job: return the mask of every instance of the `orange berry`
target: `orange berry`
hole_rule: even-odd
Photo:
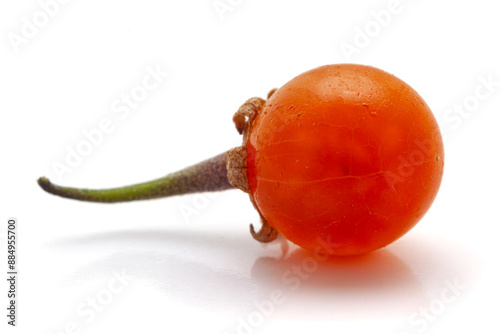
[[[387,72],[368,66],[348,64],[322,66],[304,73],[291,80],[273,94],[256,117],[249,131],[247,148],[248,178],[251,194],[259,210],[269,224],[290,241],[309,250],[338,255],[348,255],[364,253],[386,246],[406,233],[424,216],[437,194],[442,178],[444,162],[443,143],[437,122],[427,104],[409,85]]]

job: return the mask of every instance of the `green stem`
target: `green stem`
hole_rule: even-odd
[[[235,188],[229,182],[227,178],[226,161],[226,152],[217,156],[161,178],[147,182],[123,187],[108,189],[82,189],[58,186],[50,182],[47,178],[43,177],[38,179],[38,183],[45,191],[58,196],[85,201],[110,203],[150,199],[193,193],[199,192],[218,191]]]

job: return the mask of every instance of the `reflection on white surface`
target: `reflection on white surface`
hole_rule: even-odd
[[[448,283],[458,279],[461,285],[468,286],[474,278],[474,270],[463,249],[440,240],[427,241],[425,245],[417,238],[406,238],[387,248],[366,255],[351,257],[332,257],[325,260],[316,260],[312,253],[291,245],[289,251],[278,244],[256,250],[254,242],[250,237],[233,239],[202,233],[156,230],[143,231],[113,232],[59,240],[50,244],[49,251],[70,258],[88,253],[87,261],[73,271],[67,272],[56,283],[57,289],[72,291],[73,294],[90,282],[108,277],[114,272],[125,272],[134,289],[139,289],[141,295],[147,290],[175,307],[169,309],[170,317],[182,319],[189,312],[211,315],[214,320],[213,331],[235,333],[244,329],[262,329],[284,321],[301,321],[305,320],[351,322],[358,319],[360,328],[374,321],[386,321],[385,327],[394,328],[394,332],[403,331],[417,332],[423,325],[419,311],[433,305]],[[137,299],[126,292],[120,298],[120,307],[133,309]],[[195,322],[185,325],[194,330],[199,324]],[[272,297],[279,293],[279,303],[274,302]]]

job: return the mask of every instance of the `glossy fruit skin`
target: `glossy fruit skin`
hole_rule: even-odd
[[[444,148],[438,125],[431,111],[422,98],[407,84],[389,73],[373,67],[351,64],[339,64],[319,67],[297,76],[275,92],[266,103],[251,125],[247,146],[248,179],[251,193],[256,205],[269,224],[290,241],[312,251],[337,255],[351,255],[365,253],[386,246],[409,231],[427,212],[435,198],[442,179],[444,163]]]

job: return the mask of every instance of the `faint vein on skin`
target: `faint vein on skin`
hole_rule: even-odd
[[[327,214],[330,213],[330,210],[326,209],[328,210],[326,210],[319,214],[311,215],[305,217],[302,219],[307,220],[313,218],[317,218]],[[334,221],[334,222],[328,224],[328,226],[335,223],[338,223],[338,221]]]
[[[378,171],[380,172],[376,172],[364,175],[359,176],[349,175],[336,177],[332,177],[319,180],[305,181],[279,181],[280,183],[289,184],[306,184],[317,183],[334,180],[349,179],[357,179],[378,175],[385,173],[385,171]],[[259,178],[260,181],[273,182],[277,182],[277,180],[269,179],[267,179],[260,177]]]
[[[271,143],[265,146],[264,149],[266,149],[266,150],[271,147],[276,146],[283,143],[301,142],[305,140],[302,139],[291,139],[287,140],[284,140],[273,143]]]
[[[411,166],[419,166],[433,161],[435,159],[431,159],[415,164],[404,164],[399,166],[396,170],[380,171],[367,174],[363,175],[349,175],[334,177],[327,178],[318,180],[306,181],[280,181],[279,180],[280,184],[307,184],[318,183],[335,180],[352,179],[359,179],[383,174],[388,173],[393,173],[400,168]],[[258,181],[272,182],[274,183],[278,181],[278,180],[262,178],[263,177],[257,177]]]

